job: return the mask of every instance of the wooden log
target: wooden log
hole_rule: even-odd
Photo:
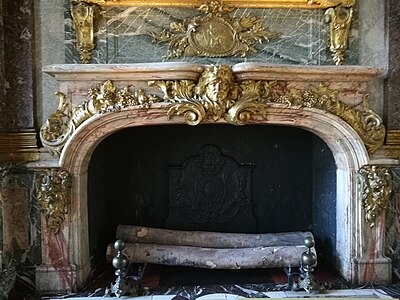
[[[186,231],[162,229],[146,227],[125,225],[118,225],[116,235],[117,239],[121,239],[126,242],[165,245],[171,245],[192,246],[214,248],[241,248],[264,247],[287,246],[297,246],[304,245],[304,238],[313,236],[311,232],[289,232],[277,233],[255,234],[227,233],[196,231]]]
[[[235,249],[209,248],[169,245],[127,243],[123,252],[128,258],[130,263],[148,263],[175,266],[187,266],[200,268],[219,269],[235,269],[266,268],[279,268],[291,266],[298,267],[300,263],[301,254],[308,249],[304,246],[289,246],[267,247],[241,248]],[[110,243],[107,252],[112,255],[117,254]]]

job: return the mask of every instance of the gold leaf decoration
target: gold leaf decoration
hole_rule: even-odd
[[[377,217],[383,213],[386,208],[391,196],[392,192],[392,177],[390,173],[387,168],[370,165],[366,165],[361,168],[358,173],[359,175],[359,186],[362,198],[364,211],[365,211],[365,220],[369,223],[371,228],[375,226],[375,222]]]
[[[59,232],[61,225],[65,219],[65,215],[67,214],[71,195],[71,176],[67,171],[58,169],[46,169],[37,174],[36,180],[36,191],[41,210],[45,214],[48,227],[55,233]]]
[[[309,1],[312,3],[316,3],[320,4],[325,7],[333,7],[341,5],[345,7],[350,7],[354,5],[355,4],[355,0],[313,0]]]
[[[150,33],[155,43],[169,43],[169,51],[165,58],[178,58],[184,55],[189,56],[218,57],[237,56],[244,57],[249,53],[253,53],[257,52],[256,45],[279,35],[266,29],[256,17],[243,17],[239,19],[231,19],[228,14],[234,9],[224,5],[218,1],[213,1],[201,5],[198,10],[206,16],[185,20],[181,23],[170,23],[170,30],[165,30],[160,33]]]
[[[245,125],[253,115],[259,115],[267,119],[267,109],[271,104],[275,103],[308,108],[316,108],[334,114],[350,125],[360,136],[370,153],[374,152],[383,144],[386,130],[380,117],[370,109],[357,109],[346,104],[339,99],[338,91],[333,90],[322,84],[308,89],[300,89],[288,88],[288,83],[284,81],[255,81],[249,80],[238,83],[235,78],[230,66],[208,66],[201,75],[198,82],[188,81],[150,81],[150,85],[158,86],[164,94],[164,100],[171,103],[168,112],[170,118],[176,115],[184,115],[185,122],[190,125],[196,125],[209,118],[217,121],[222,118],[229,123],[237,125]]]
[[[65,95],[61,93],[56,93],[59,97],[59,106],[57,111],[51,115],[42,127],[40,131],[40,136],[43,146],[54,156],[59,156],[63,148],[70,137],[79,126],[86,120],[95,115],[110,112],[116,112],[126,107],[133,106],[143,107],[148,109],[152,103],[160,101],[160,99],[152,95],[147,95],[141,90],[130,91],[129,86],[119,89],[115,87],[112,81],[109,80],[104,82],[101,86],[89,89],[90,100],[80,105],[73,107],[71,101],[67,99]]]
[[[330,50],[332,54],[333,59],[336,65],[341,65],[344,61],[345,51],[347,50],[350,32],[351,25],[353,18],[353,11],[352,7],[348,8],[341,6],[333,8],[328,8],[325,13],[326,21],[328,23],[330,23]]]
[[[72,1],[71,14],[75,26],[76,40],[77,47],[80,51],[80,58],[83,63],[90,63],[92,56],[92,51],[95,47],[94,40],[94,24],[93,26],[94,18],[94,12],[95,6],[89,4],[83,1]]]

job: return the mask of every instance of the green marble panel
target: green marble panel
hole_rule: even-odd
[[[231,13],[231,17],[255,16],[261,20],[265,27],[274,32],[280,32],[280,36],[257,46],[258,52],[244,57],[211,58],[197,57],[183,57],[174,60],[205,64],[233,64],[241,62],[267,62],[278,64],[328,65],[333,64],[329,48],[328,24],[324,23],[324,10],[276,9],[238,9]],[[171,22],[181,22],[186,19],[201,15],[197,10],[189,8],[154,8],[132,7],[124,8],[118,7],[108,8],[104,7],[102,15],[96,22],[96,47],[93,57],[93,63],[123,63],[156,62],[166,61],[165,56],[168,49],[168,44],[154,44],[148,33],[153,32],[159,33],[164,29],[168,29]],[[66,63],[79,63],[79,54],[75,48],[75,37],[72,28],[72,22],[68,13],[66,17]],[[353,29],[351,33],[350,48],[347,53],[346,64],[358,64],[358,30]],[[353,28],[357,28],[357,20],[354,21]]]

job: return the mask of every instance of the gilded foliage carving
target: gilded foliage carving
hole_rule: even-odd
[[[359,171],[359,182],[365,216],[365,220],[370,224],[370,227],[374,227],[375,225],[376,218],[383,213],[387,206],[392,192],[392,176],[387,168],[371,165],[367,165],[362,167]]]
[[[253,53],[257,52],[256,45],[279,35],[266,29],[261,22],[255,17],[243,17],[239,19],[231,19],[228,14],[234,9],[224,5],[218,1],[212,1],[202,5],[197,9],[206,16],[185,20],[181,23],[174,22],[170,24],[170,30],[165,30],[160,33],[150,33],[156,43],[169,43],[169,50],[165,58],[178,58],[184,55],[189,56],[222,57],[231,56],[237,56],[244,57],[249,53]]]
[[[67,171],[58,169],[46,169],[37,174],[36,182],[36,191],[41,210],[46,216],[47,225],[53,232],[57,233],[60,229],[60,227],[64,220],[67,213],[71,195],[71,176]]]
[[[87,101],[77,106],[73,106],[70,100],[62,93],[58,92],[59,100],[59,106],[56,112],[51,115],[42,127],[40,131],[40,138],[45,148],[54,156],[59,156],[66,143],[75,130],[86,120],[95,115],[110,112],[115,112],[125,107],[134,106],[149,108],[153,102],[160,101],[157,97],[151,95],[147,95],[141,90],[136,90],[131,92],[129,86],[119,89],[109,80],[104,82],[101,86],[92,88],[89,91],[90,100]]]
[[[150,81],[150,85],[158,86],[164,94],[164,100],[171,103],[168,112],[168,117],[183,115],[186,123],[190,125],[196,125],[209,117],[216,121],[222,118],[231,124],[240,125],[246,124],[253,115],[261,115],[263,119],[267,117],[267,108],[274,103],[279,103],[294,106],[320,109],[336,115],[352,126],[363,140],[369,152],[373,154],[383,143],[385,135],[385,128],[380,117],[370,109],[359,110],[346,104],[339,99],[338,91],[332,90],[323,84],[307,89],[299,89],[289,88],[286,81],[249,81],[237,82],[230,67],[224,66],[211,66],[205,69],[197,83],[190,81]]]

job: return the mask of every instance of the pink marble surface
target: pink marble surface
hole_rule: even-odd
[[[256,114],[249,122],[253,124],[295,126],[312,132],[324,140],[331,150],[337,167],[336,242],[338,271],[348,280],[358,284],[370,282],[389,282],[390,261],[384,256],[384,219],[378,219],[376,228],[370,229],[363,219],[361,198],[357,190],[356,173],[363,165],[369,164],[371,160],[361,139],[350,125],[335,115],[313,108],[290,107],[284,104],[274,104],[267,108],[265,117]],[[182,116],[173,116],[169,121],[167,114],[168,103],[155,103],[148,109],[137,107],[127,107],[118,112],[93,115],[77,128],[63,149],[59,160],[52,161],[71,173],[73,182],[71,204],[67,222],[62,235],[57,238],[47,237],[43,238],[45,262],[53,268],[40,274],[38,281],[42,282],[54,273],[57,278],[57,284],[66,287],[79,287],[89,275],[89,249],[88,245],[87,170],[92,153],[103,139],[122,129],[137,126],[151,126],[167,124],[184,124]],[[88,99],[88,89],[99,85],[107,79],[111,79],[119,89],[129,84],[132,89],[142,88],[148,93],[161,93],[157,89],[148,86],[147,81],[153,79],[195,79],[200,75],[203,66],[177,63],[175,64],[115,65],[72,65],[52,66],[44,69],[59,80],[61,91],[70,98],[75,106]],[[286,80],[288,87],[303,89],[316,86],[322,82],[338,92],[340,100],[352,106],[362,106],[367,92],[368,82],[381,73],[380,69],[364,67],[327,67],[273,66],[262,64],[240,64],[233,67],[238,80]],[[73,270],[70,277],[62,275],[69,266]],[[217,121],[207,120],[204,123],[226,124],[222,119]]]

